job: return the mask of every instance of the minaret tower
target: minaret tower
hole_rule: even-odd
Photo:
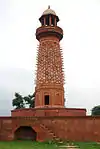
[[[59,18],[53,10],[49,6],[47,10],[44,11],[42,15],[39,19],[40,23],[41,23],[41,27],[37,28],[36,33],[36,38],[39,42],[39,45],[37,59],[36,81],[35,96],[35,108],[46,108],[44,107],[53,108],[63,108],[64,106],[64,79],[63,68],[62,55],[60,47],[60,41],[63,37],[63,30],[59,27],[57,25],[58,20],[59,22]]]
[[[34,108],[30,108],[16,109],[11,111],[12,118],[13,117],[24,117],[22,116],[30,117],[34,117],[57,116],[61,117],[64,116],[86,116],[86,109],[74,108],[65,108],[64,105],[64,79],[62,53],[60,46],[60,41],[63,37],[63,31],[57,24],[59,20],[59,18],[53,10],[49,6],[47,10],[45,10],[39,20],[41,24],[41,27],[37,28],[36,33],[36,38],[39,42],[39,46],[37,50],[37,61],[36,80],[36,84],[34,96],[35,96],[35,106]]]

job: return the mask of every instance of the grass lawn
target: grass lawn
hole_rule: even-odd
[[[81,148],[79,149],[100,149],[100,144],[98,144],[94,142],[81,142],[75,143],[77,142],[73,143]]]
[[[5,142],[1,141],[0,144],[0,149],[60,149],[56,144],[50,143],[52,144],[46,143],[35,142],[29,141],[19,141]],[[74,142],[74,145],[76,145],[80,148],[78,149],[100,149],[100,144],[95,143],[91,142]],[[67,142],[66,143],[67,145]]]
[[[5,142],[1,141],[0,144],[0,149],[57,149],[58,147],[57,148],[56,144],[41,143],[39,142],[25,141],[19,141]]]

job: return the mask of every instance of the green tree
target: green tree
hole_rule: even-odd
[[[94,116],[99,116],[100,114],[100,105],[93,107],[92,110],[91,115]]]
[[[15,106],[15,109],[25,108],[23,99],[22,95],[18,94],[20,93],[15,93],[15,97],[12,102],[12,105]]]
[[[33,95],[29,95],[24,97],[24,99],[25,103],[29,105],[29,108],[34,108],[35,106],[35,92]]]

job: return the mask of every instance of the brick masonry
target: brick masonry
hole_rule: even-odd
[[[14,140],[15,132],[20,126],[29,126],[37,133],[37,137],[36,140],[39,141],[44,141],[48,139],[50,139],[53,137],[43,128],[42,128],[40,124],[43,124],[55,133],[57,137],[58,137],[64,140],[77,141],[100,141],[100,117],[82,116],[75,116],[73,117],[0,117],[0,140]]]
[[[41,117],[45,116],[43,117],[48,116],[52,116],[50,117],[59,116],[86,116],[86,109],[71,108],[50,108],[46,107],[48,108],[44,107],[46,108],[31,108],[27,109],[29,108],[25,109],[20,109],[12,110],[11,113],[12,117],[14,117],[19,116],[17,117],[28,116],[26,117],[30,116],[28,117],[32,116],[36,116],[39,117],[43,116]]]

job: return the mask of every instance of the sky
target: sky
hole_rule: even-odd
[[[64,0],[60,1],[56,0],[41,0],[43,1],[35,0],[0,0],[0,115],[10,115],[10,110],[13,109],[12,104],[12,100],[14,97],[14,93],[18,92],[24,96],[33,93],[35,85],[34,83],[36,66],[36,61],[37,47],[39,44],[35,36],[36,28],[40,26],[39,20],[38,19],[47,8],[49,4],[53,10],[54,10],[59,17],[61,21],[57,24],[64,30],[64,36],[60,44],[63,51],[64,62],[65,76],[65,86],[64,84],[65,91],[66,103],[66,107],[77,108],[87,108],[87,114],[90,114],[93,107],[100,104],[100,0]]]

